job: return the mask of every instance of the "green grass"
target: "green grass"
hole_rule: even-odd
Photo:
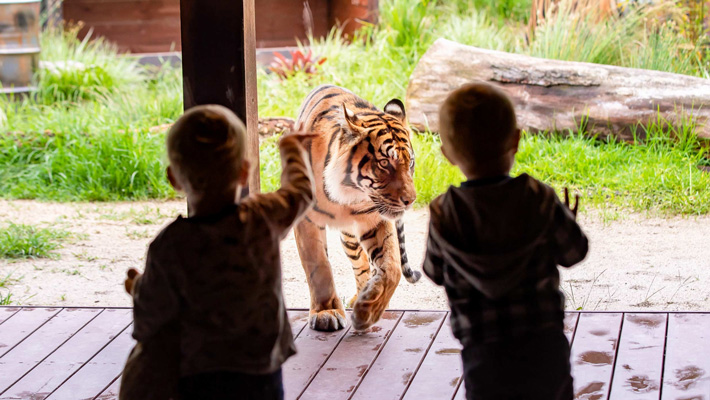
[[[40,228],[29,225],[9,223],[11,224],[0,228],[0,259],[51,258],[58,257],[53,251],[61,247],[61,242],[69,236],[69,232],[50,228]]]
[[[75,29],[64,33],[50,32],[42,34],[42,68],[38,74],[39,93],[36,98],[19,101],[0,97],[0,192],[3,198],[72,201],[94,201],[164,199],[176,196],[165,178],[164,130],[152,128],[175,121],[182,112],[181,69],[165,65],[159,69],[138,66],[133,60],[118,57],[116,49],[103,41],[77,41]],[[530,0],[452,0],[380,0],[380,25],[364,27],[349,43],[342,40],[334,30],[327,38],[312,41],[314,55],[328,57],[316,75],[297,74],[284,82],[260,69],[258,77],[259,115],[294,117],[304,97],[319,84],[329,83],[347,87],[380,107],[393,98],[405,99],[409,76],[420,58],[438,36],[479,47],[567,60],[595,62],[689,74],[709,78],[707,53],[702,58],[699,43],[691,43],[673,23],[656,24],[646,9],[627,10],[626,17],[599,22],[562,12],[540,27],[528,43],[525,37]],[[709,175],[695,168],[710,163],[701,157],[691,124],[684,124],[685,141],[671,139],[675,134],[662,123],[650,127],[649,141],[632,146],[624,143],[598,141],[574,135],[568,137],[524,135],[514,173],[527,172],[558,187],[566,184],[585,194],[585,203],[626,207],[637,210],[657,209],[672,213],[695,214],[708,212]],[[442,158],[436,136],[424,134],[413,138],[417,159],[415,182],[420,206],[464,178]],[[276,138],[268,139],[260,147],[262,189],[271,191],[278,186],[280,172]],[[138,217],[136,223],[149,223]]]

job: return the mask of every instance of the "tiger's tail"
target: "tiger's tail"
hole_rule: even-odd
[[[401,260],[401,265],[402,273],[406,280],[411,283],[416,283],[421,278],[422,274],[420,271],[416,271],[412,270],[408,263],[408,259],[405,247],[404,225],[402,219],[398,219],[396,222],[396,227],[399,245]]]

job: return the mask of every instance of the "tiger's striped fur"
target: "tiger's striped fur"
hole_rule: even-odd
[[[352,263],[356,280],[357,294],[349,301],[353,308],[352,321],[354,329],[365,329],[380,319],[402,275],[410,282],[415,282],[422,276],[419,271],[412,271],[408,264],[404,243],[404,229],[401,218],[405,210],[410,208],[416,197],[412,176],[414,169],[414,154],[403,104],[397,99],[390,101],[381,112],[371,104],[345,89],[330,85],[317,87],[310,93],[302,104],[296,124],[297,128],[316,135],[308,149],[316,186],[316,204],[295,230],[296,241],[311,293],[310,327],[319,330],[336,330],[346,326],[344,307],[335,290],[331,267],[327,257],[326,226],[340,230],[343,249]]]

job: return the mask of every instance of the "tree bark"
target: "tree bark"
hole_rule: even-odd
[[[533,132],[578,130],[582,124],[586,134],[603,137],[614,135],[623,140],[632,141],[634,130],[640,138],[646,133],[638,126],[658,121],[675,126],[691,118],[696,123],[698,136],[710,140],[710,80],[663,72],[585,63],[551,60],[476,48],[439,38],[422,57],[411,76],[407,92],[407,112],[410,124],[416,129],[438,131],[438,110],[447,95],[453,90],[470,81],[483,81],[497,86],[510,96],[515,105],[519,128]]]

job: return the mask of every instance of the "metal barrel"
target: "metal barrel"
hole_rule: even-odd
[[[39,41],[41,0],[0,0],[0,81],[2,85],[0,93],[26,93],[35,89],[32,85],[34,72],[38,66],[40,49]]]

